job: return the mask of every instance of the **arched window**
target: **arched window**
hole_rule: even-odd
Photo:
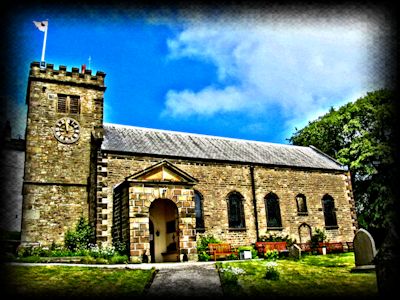
[[[203,203],[203,197],[201,193],[197,191],[194,192],[195,205],[196,225],[196,230],[199,232],[204,231],[205,226],[204,225]]]
[[[244,199],[242,195],[237,192],[233,192],[228,195],[227,201],[228,203],[228,210],[229,228],[236,229],[246,228],[245,227],[245,223],[244,208],[243,203]]]
[[[325,195],[322,199],[322,203],[324,215],[325,223],[325,227],[337,228],[336,209],[335,210],[334,199],[329,195]]]
[[[278,228],[282,228],[281,215],[280,208],[279,199],[277,195],[271,192],[265,198],[265,203],[267,219],[267,225],[268,229]]]
[[[308,213],[307,208],[306,199],[305,195],[302,194],[298,194],[296,197],[297,210],[299,215],[306,215]]]

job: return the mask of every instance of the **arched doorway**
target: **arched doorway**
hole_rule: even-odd
[[[150,246],[151,262],[174,262],[179,261],[179,242],[178,219],[178,209],[175,203],[168,199],[156,199],[151,203],[149,212]],[[153,234],[153,240],[151,240],[151,235]]]

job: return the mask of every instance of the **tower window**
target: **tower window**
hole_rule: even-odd
[[[58,95],[57,110],[57,112],[62,113],[66,113],[67,111],[67,96],[63,95]]]
[[[73,96],[71,96],[70,99],[70,113],[77,114],[79,114],[79,97]]]
[[[60,113],[64,113],[79,114],[80,112],[80,97],[78,96],[69,96],[61,94],[58,94],[57,103],[57,112]]]

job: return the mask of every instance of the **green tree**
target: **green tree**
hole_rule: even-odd
[[[311,122],[301,130],[297,130],[289,140],[291,144],[306,146],[313,145],[334,158],[343,164],[348,166],[352,176],[352,183],[359,225],[371,232],[378,243],[382,242],[383,238],[393,219],[393,195],[391,187],[394,186],[394,159],[395,141],[393,132],[395,119],[394,93],[389,90],[383,89],[372,92],[354,102],[350,102],[336,110],[332,107],[328,113]]]

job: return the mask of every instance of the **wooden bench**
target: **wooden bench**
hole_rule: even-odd
[[[326,247],[326,253],[340,253],[344,252],[344,248],[342,243],[340,242],[320,242],[318,248],[318,253],[322,254],[322,247]]]
[[[312,247],[311,243],[307,242],[305,243],[298,243],[297,245],[300,247],[301,251],[306,252],[310,252],[312,251]]]
[[[276,250],[280,253],[287,253],[288,251],[286,242],[257,242],[256,241],[255,246],[259,254],[263,256],[268,250]]]
[[[347,247],[347,251],[354,251],[354,243],[352,242],[346,242]]]
[[[209,254],[214,257],[214,261],[216,261],[217,257],[220,256],[225,256],[233,254],[237,255],[238,252],[234,249],[232,248],[230,244],[224,243],[211,243],[213,244],[208,244]]]
[[[297,243],[297,244],[303,252],[311,252],[316,251],[320,254],[322,254],[322,248],[326,246],[326,253],[339,253],[344,252],[344,250],[343,243],[339,242],[319,242],[317,246],[313,246],[312,243],[308,242],[306,243]]]

